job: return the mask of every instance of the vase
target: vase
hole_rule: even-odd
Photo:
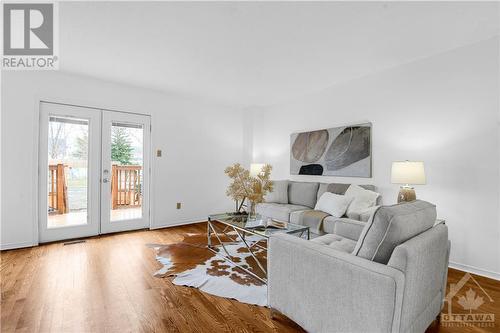
[[[249,214],[248,218],[254,220],[256,219],[256,202],[254,201],[250,201],[249,206],[249,210],[248,214]]]

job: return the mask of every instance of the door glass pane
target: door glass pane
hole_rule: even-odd
[[[89,120],[67,117],[49,116],[48,137],[48,211],[47,228],[54,228],[87,224],[88,195],[88,155],[89,147],[88,143],[89,125]]]
[[[113,122],[111,128],[111,203],[110,220],[113,222],[124,220],[137,219],[142,217],[143,179],[143,126],[138,124],[133,124]]]

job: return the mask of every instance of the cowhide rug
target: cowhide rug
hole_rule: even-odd
[[[194,287],[213,295],[235,299],[241,302],[263,306],[267,306],[267,286],[259,280],[224,259],[207,248],[207,235],[203,233],[191,233],[185,235],[181,242],[164,245],[151,244],[147,245],[156,250],[156,259],[164,266],[154,274],[158,277],[174,277],[172,281],[175,285]],[[265,276],[258,266],[256,262],[242,242],[236,242],[225,246],[233,261],[243,266],[260,277]],[[254,246],[252,250],[266,268],[266,251]],[[245,241],[252,243],[257,242],[261,245],[265,245],[265,240],[250,235]],[[218,244],[216,237],[212,238],[212,244]],[[229,241],[228,237],[223,237],[222,241]],[[226,254],[221,248],[218,253]],[[232,234],[228,235],[234,239]]]

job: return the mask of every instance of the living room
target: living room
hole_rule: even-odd
[[[58,332],[144,331],[149,332],[296,332],[498,332],[500,322],[500,2],[435,1],[431,2],[236,2],[22,2],[2,3],[4,30],[1,79],[1,331]]]

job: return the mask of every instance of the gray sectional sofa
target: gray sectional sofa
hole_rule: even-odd
[[[336,194],[343,195],[347,190],[351,184],[306,182],[292,181],[275,181],[275,189],[271,196],[266,196],[266,202],[257,204],[256,208],[256,212],[263,216],[283,221],[299,224],[300,215],[305,211],[314,209],[316,203],[323,194],[328,191]],[[370,216],[370,213],[360,216],[353,216],[349,217],[345,216],[338,218],[331,216],[326,217],[323,222],[323,226],[321,234],[326,233],[331,234],[336,232],[340,228],[346,233],[350,233],[352,240],[357,239]],[[367,190],[376,191],[375,185],[359,185]],[[379,204],[381,199],[379,196],[378,202]],[[284,190],[285,183],[287,188]]]
[[[268,248],[268,301],[271,309],[286,315],[309,332],[325,333],[348,332],[424,332],[441,311],[446,290],[447,269],[450,246],[446,224],[436,222],[436,207],[430,203],[418,200],[413,202],[378,208],[367,222],[363,222],[363,229],[358,237],[338,229],[333,233],[320,236],[310,241],[285,234],[277,234],[270,237]]]

